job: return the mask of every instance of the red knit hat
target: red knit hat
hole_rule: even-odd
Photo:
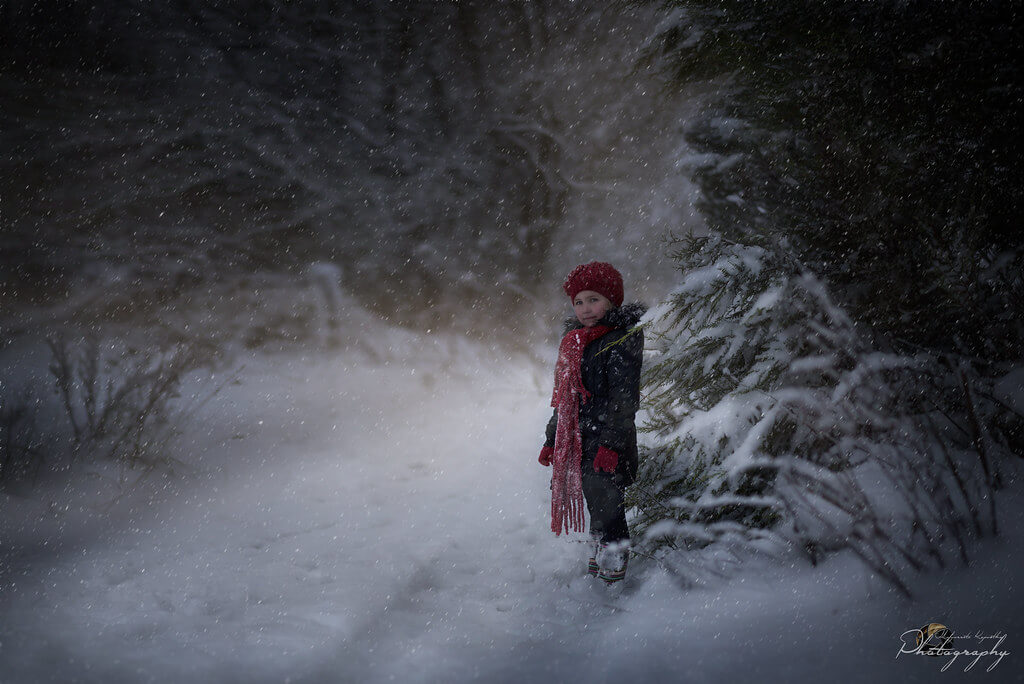
[[[563,285],[564,292],[572,299],[581,291],[590,290],[598,293],[609,299],[616,307],[622,304],[624,293],[622,276],[610,263],[593,261],[589,263],[580,265],[573,269],[567,277]]]

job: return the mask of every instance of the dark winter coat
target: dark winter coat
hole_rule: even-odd
[[[634,482],[638,464],[637,435],[635,424],[635,415],[639,407],[640,394],[639,390],[644,340],[642,328],[630,332],[647,310],[641,303],[630,303],[608,310],[597,324],[609,326],[614,329],[589,343],[584,349],[581,365],[581,374],[584,387],[592,393],[589,399],[580,405],[580,425],[582,440],[582,467],[590,469],[599,446],[604,446],[620,456],[614,478],[624,486]],[[554,447],[557,420],[557,409],[547,424],[545,446]],[[584,326],[574,316],[565,321],[564,333]]]

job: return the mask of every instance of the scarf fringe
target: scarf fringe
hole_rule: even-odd
[[[564,336],[560,345],[558,359],[556,364],[554,388],[551,405],[557,409],[557,424],[553,460],[552,485],[552,516],[551,529],[557,536],[564,532],[575,531],[582,532],[585,527],[581,464],[582,456],[582,438],[579,423],[579,407],[581,400],[584,404],[592,394],[582,385],[581,364],[583,351],[587,344],[610,331],[610,326],[595,326],[571,331]]]

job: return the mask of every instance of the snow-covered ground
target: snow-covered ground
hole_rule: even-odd
[[[406,350],[376,364],[364,353],[302,355],[280,352],[251,359],[239,380],[219,393],[176,447],[200,472],[151,491],[137,492],[105,509],[85,494],[60,495],[70,509],[48,505],[52,497],[1,498],[0,682],[364,682],[505,681],[841,682],[1024,681],[1024,631],[1015,620],[1024,600],[1022,560],[1024,498],[1004,491],[1000,504],[1003,538],[982,542],[972,566],[920,578],[912,602],[869,577],[854,560],[840,556],[817,568],[752,562],[729,581],[684,590],[656,566],[635,558],[627,582],[611,590],[584,575],[586,546],[549,533],[548,471],[536,463],[550,390],[549,372],[462,341],[420,339],[394,332],[381,345]],[[903,633],[935,620],[963,635],[1005,633],[1002,662],[989,655],[964,672],[973,657],[961,656],[943,673],[944,659],[898,655]]]

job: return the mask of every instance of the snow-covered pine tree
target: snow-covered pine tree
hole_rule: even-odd
[[[1019,276],[1024,263],[1019,217],[1024,213],[1024,168],[1019,141],[1024,138],[1024,84],[1015,55],[1024,50],[1024,15],[1002,0],[956,3],[898,1],[807,3],[799,0],[755,3],[739,0],[672,0],[650,40],[648,57],[677,88],[706,94],[698,111],[679,112],[686,145],[681,145],[679,163],[701,191],[696,205],[709,228],[743,244],[764,235],[784,235],[801,262],[830,284],[832,295],[849,315],[901,350],[973,356],[977,372],[991,378],[1022,358],[1024,283]]]
[[[978,505],[989,496],[991,483],[970,445],[938,440],[927,410],[906,404],[904,386],[930,376],[934,358],[879,353],[832,297],[824,283],[795,259],[784,240],[762,246],[738,244],[714,235],[674,239],[683,280],[665,303],[649,312],[653,356],[645,371],[648,419],[642,427],[647,441],[631,503],[639,510],[632,523],[640,552],[654,557],[689,583],[722,570],[722,561],[753,550],[781,554],[797,549],[813,563],[832,551],[850,549],[873,570],[908,594],[906,569],[944,564],[953,554],[965,558],[965,534],[992,530],[995,513]]]

